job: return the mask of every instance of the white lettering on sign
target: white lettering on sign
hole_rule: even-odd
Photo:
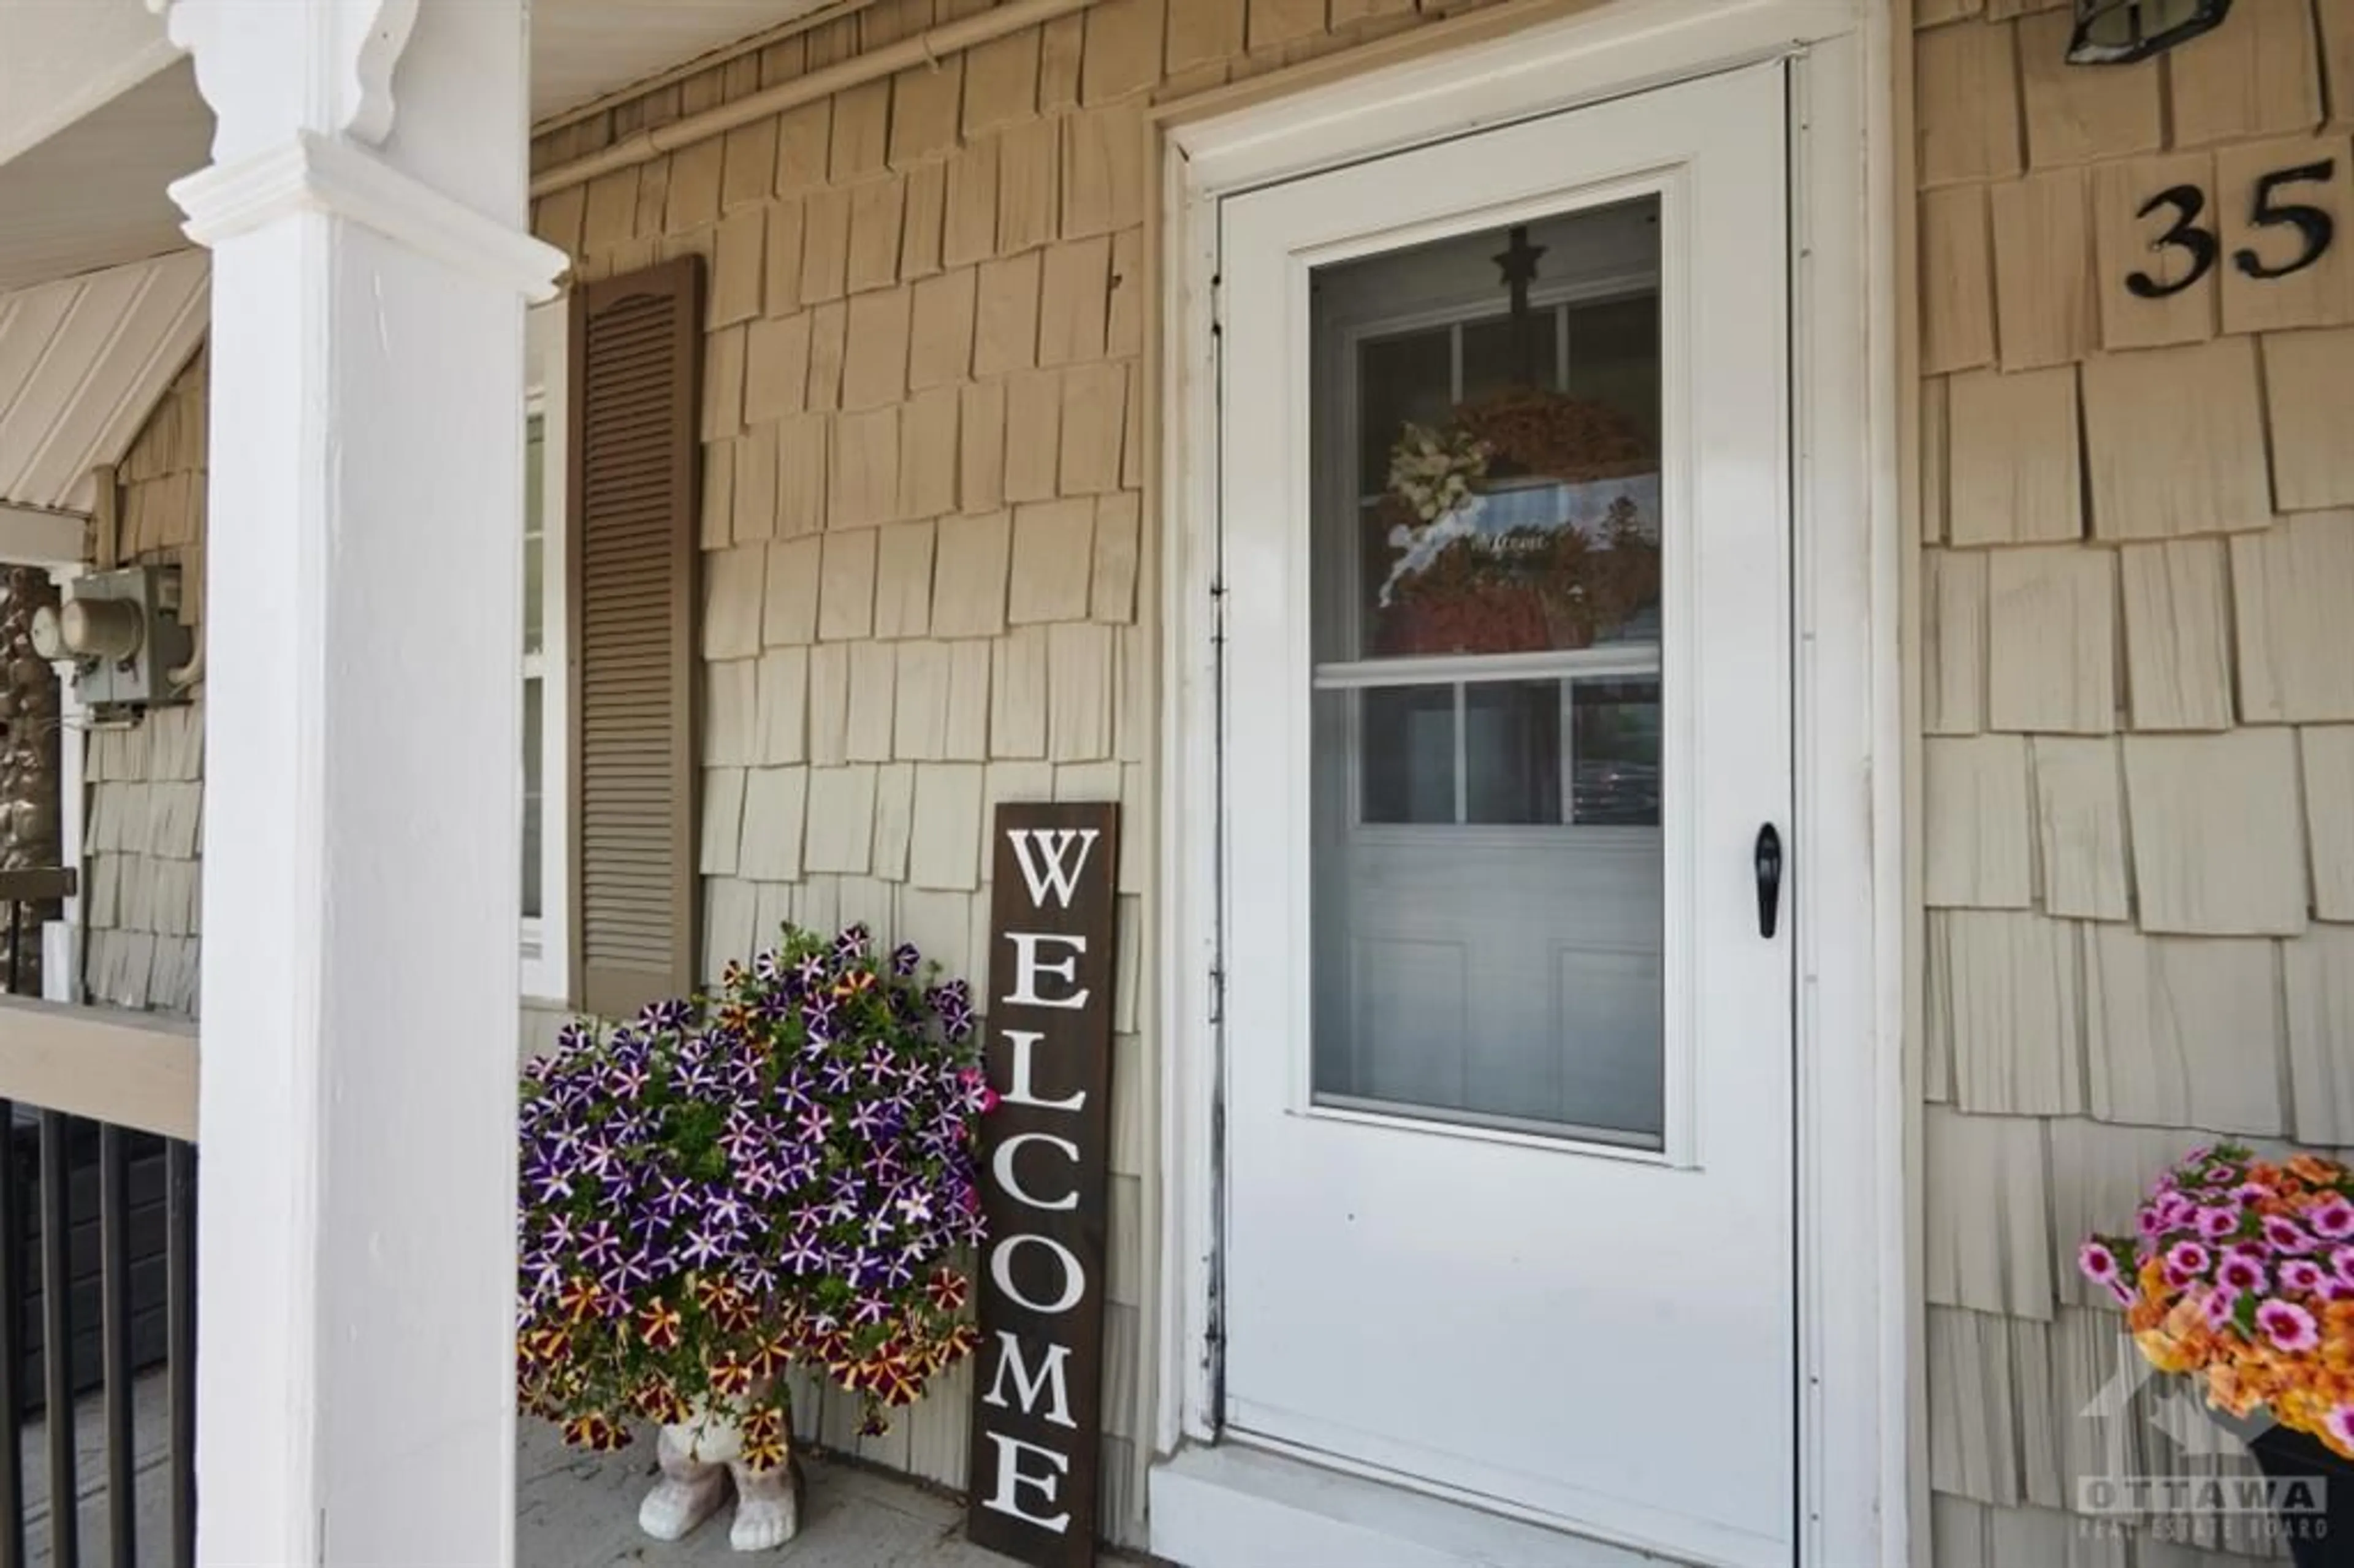
[[[1065,1098],[1054,1100],[1039,1098],[1033,1087],[1034,1052],[1044,1037],[1043,1032],[1007,1029],[1000,1032],[1013,1047],[1011,1083],[1002,1097],[1006,1103],[1034,1107],[1044,1109],[1076,1111],[1084,1107],[1087,1097],[1083,1089]]]
[[[1014,1170],[1013,1160],[1018,1150],[1026,1143],[1044,1143],[1059,1150],[1076,1168],[1081,1156],[1076,1142],[1044,1132],[1027,1132],[1005,1139],[992,1154],[991,1170],[1000,1187],[1023,1205],[1048,1212],[1076,1211],[1078,1202],[1076,1190],[1053,1202],[1040,1200],[1027,1192]]]
[[[1070,1348],[1060,1343],[1050,1346],[1040,1369],[1034,1374],[1023,1361],[1019,1339],[1010,1331],[999,1330],[1001,1358],[985,1403],[1002,1409],[1009,1406],[1003,1392],[1008,1372],[1012,1372],[1015,1395],[1023,1413],[1035,1413],[1041,1393],[1051,1391],[1052,1400],[1044,1418],[1066,1428],[1076,1427],[1069,1414],[1065,1367]]]
[[[1086,938],[1048,933],[1007,932],[1006,938],[1014,945],[1016,957],[1014,991],[1002,1000],[1008,1003],[1076,1010],[1084,1007],[1091,992],[1083,987],[1059,997],[1043,997],[1035,990],[1042,973],[1060,980],[1066,985],[1075,984],[1077,960],[1087,950]],[[1040,943],[1063,943],[1069,950],[1067,955],[1055,962],[1043,961],[1037,953]]]
[[[1049,1515],[1031,1514],[1021,1508],[1018,1494],[1023,1487],[1034,1488],[1042,1495],[1044,1506],[1055,1506],[1062,1478],[1068,1475],[1069,1458],[1044,1446],[994,1432],[985,1434],[998,1449],[997,1486],[993,1494],[984,1500],[983,1506],[1046,1530],[1061,1533],[1068,1529],[1070,1515],[1066,1512]],[[1028,1474],[1019,1467],[1022,1457],[1037,1455],[1053,1466],[1053,1475]]]
[[[1030,895],[1033,907],[1044,907],[1048,891],[1054,892],[1057,907],[1066,908],[1099,833],[1097,829],[1075,830],[1014,830],[1008,833]],[[1076,846],[1077,858],[1066,863],[1067,852]]]
[[[1050,1236],[1033,1234],[1018,1234],[1001,1240],[991,1250],[991,1275],[999,1290],[1009,1299],[1029,1310],[1044,1315],[1055,1315],[1068,1310],[1080,1300],[1085,1289],[1085,1273],[1080,1262],[1062,1243]],[[1027,1244],[1045,1247],[1060,1265],[1064,1274],[1063,1290],[1050,1304],[1034,1301],[1018,1289],[1013,1279],[1012,1261],[1016,1249]]]

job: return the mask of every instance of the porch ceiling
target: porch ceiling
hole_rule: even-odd
[[[0,293],[0,504],[87,511],[92,500],[88,474],[94,465],[119,461],[161,394],[199,342],[207,321],[209,267],[205,252],[185,249],[174,254]]]
[[[25,115],[33,141],[20,150],[0,139],[0,291],[156,255],[183,247],[178,213],[164,191],[171,181],[203,165],[207,157],[213,117],[196,91],[190,64],[159,49],[161,21],[127,21],[111,75],[95,61],[75,66],[89,87],[50,119],[62,127],[41,133],[41,122]],[[533,117],[543,121],[766,29],[854,0],[535,0],[533,9]],[[0,0],[0,52],[58,55],[79,37],[81,9],[48,0]],[[109,98],[90,96],[119,79],[124,87]]]

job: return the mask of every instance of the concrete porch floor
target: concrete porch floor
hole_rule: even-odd
[[[668,1564],[743,1568],[769,1561],[801,1568],[1008,1568],[1009,1560],[971,1544],[963,1535],[963,1507],[952,1499],[862,1467],[804,1458],[807,1495],[797,1540],[775,1553],[738,1554],[729,1549],[726,1508],[680,1543],[651,1542],[635,1527],[638,1504],[652,1483],[654,1450],[646,1440],[617,1455],[590,1455],[566,1448],[551,1425],[525,1418],[521,1426],[517,1457],[517,1568],[607,1568],[610,1565]],[[1108,1553],[1099,1562],[1137,1567],[1145,1560]]]

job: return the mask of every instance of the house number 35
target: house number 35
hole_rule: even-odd
[[[2245,276],[2258,280],[2282,279],[2314,265],[2333,244],[2337,222],[2329,211],[2293,199],[2297,185],[2327,182],[2336,172],[2333,159],[2270,171],[2258,178],[2252,193],[2250,222],[2253,228],[2293,229],[2298,247],[2292,258],[2276,265],[2266,262],[2252,247],[2234,251],[2232,263]],[[2202,280],[2217,262],[2221,248],[2214,230],[2200,224],[2208,202],[2205,191],[2187,183],[2160,191],[2139,208],[2136,217],[2144,218],[2168,210],[2173,221],[2153,243],[2152,249],[2170,248],[2182,253],[2186,269],[2172,281],[2162,281],[2145,271],[2132,272],[2126,280],[2126,289],[2141,299],[2159,299],[2185,291]]]

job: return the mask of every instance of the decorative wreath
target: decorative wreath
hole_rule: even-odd
[[[1628,416],[1602,402],[1522,387],[1464,406],[1442,427],[1406,424],[1392,450],[1384,514],[1397,556],[1379,595],[1378,652],[1384,654],[1517,652],[1581,647],[1658,599],[1659,583],[1659,546],[1643,527],[1630,496],[1612,501],[1596,543],[1575,526],[1520,527],[1494,533],[1477,526],[1493,466],[1502,463],[1564,483],[1582,484],[1656,472],[1659,459],[1651,442]]]

